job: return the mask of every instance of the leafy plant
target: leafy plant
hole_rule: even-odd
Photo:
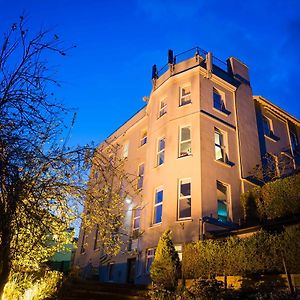
[[[155,255],[154,260],[151,266],[150,273],[151,278],[156,285],[161,286],[161,288],[165,289],[169,291],[175,291],[177,284],[177,280],[180,275],[180,264],[178,254],[174,247],[171,237],[171,230],[166,230],[160,238],[156,251]]]

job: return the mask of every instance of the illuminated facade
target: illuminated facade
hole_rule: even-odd
[[[145,107],[119,128],[111,137],[124,147],[124,154],[127,158],[126,169],[129,173],[138,175],[140,179],[137,183],[142,190],[143,205],[139,207],[140,199],[133,199],[132,203],[127,204],[126,226],[130,237],[126,243],[130,253],[116,256],[107,261],[102,260],[103,254],[98,249],[94,250],[95,232],[83,237],[82,229],[79,239],[79,245],[74,262],[82,268],[90,261],[96,269],[100,266],[99,274],[101,281],[145,283],[149,282],[149,270],[159,238],[165,229],[170,228],[173,233],[173,240],[179,253],[184,243],[197,240],[217,230],[232,228],[239,223],[239,195],[255,185],[252,176],[254,167],[259,164],[264,164],[265,155],[271,156],[274,162],[274,170],[278,176],[282,172],[289,172],[280,168],[278,157],[283,157],[294,170],[299,164],[299,150],[300,124],[298,120],[260,96],[253,96],[247,66],[231,56],[225,64],[197,47],[189,58],[185,59],[191,52],[173,57],[173,52],[169,50],[169,64],[159,72],[154,65],[152,79],[153,89]],[[80,246],[84,241],[88,245],[81,254]]]

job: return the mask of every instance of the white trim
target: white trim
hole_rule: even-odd
[[[191,178],[182,178],[178,179],[177,203],[177,221],[182,220],[184,220],[191,219],[192,211],[192,182]],[[180,200],[187,199],[191,198],[191,215],[188,217],[186,217],[180,218]],[[181,184],[184,183],[189,183],[190,185],[190,195],[186,196],[181,196]]]

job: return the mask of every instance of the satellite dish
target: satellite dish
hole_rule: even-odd
[[[148,102],[149,101],[149,97],[147,96],[143,96],[142,98],[144,102]]]

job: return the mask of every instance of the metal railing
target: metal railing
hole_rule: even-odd
[[[197,55],[198,55],[204,59],[205,59],[208,52],[199,47],[195,47],[188,50],[182,52],[174,56],[173,63],[175,65],[181,62],[191,58]],[[213,65],[214,65],[226,72],[227,72],[227,63],[214,56],[213,57]],[[169,68],[169,64],[167,63],[157,71],[157,77],[159,77],[166,72]]]

